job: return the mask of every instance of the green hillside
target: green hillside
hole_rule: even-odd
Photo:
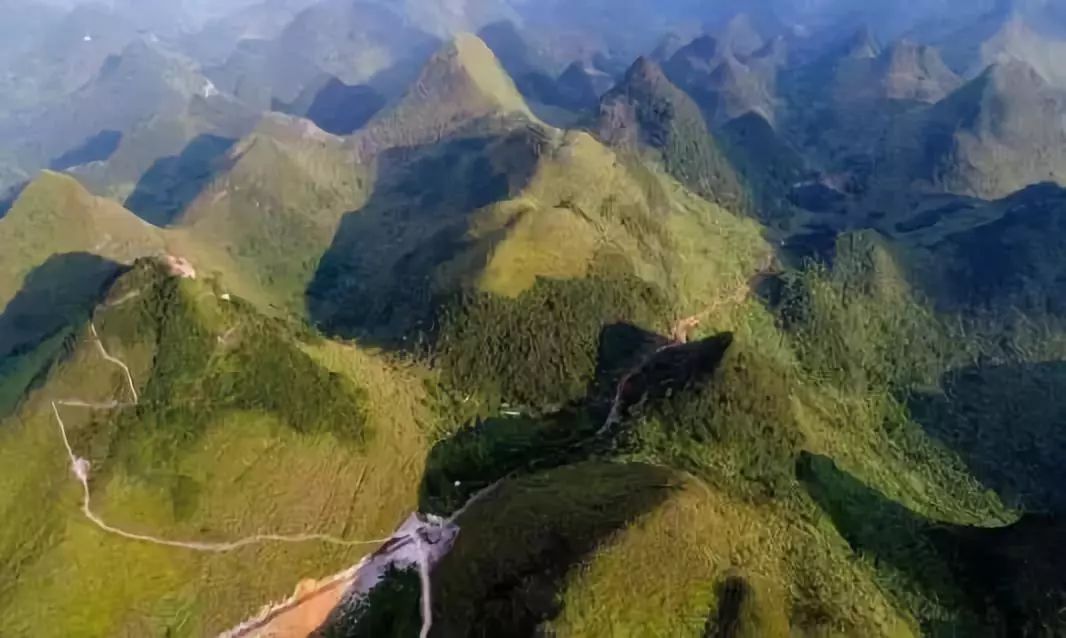
[[[609,144],[623,148],[629,147],[635,150],[645,146],[659,152],[665,171],[695,192],[735,212],[746,212],[750,206],[743,188],[734,170],[707,129],[698,107],[686,94],[672,84],[655,63],[642,58],[631,67],[622,83],[603,96],[600,106],[599,136]]]
[[[273,305],[297,316],[303,313],[303,293],[322,254],[329,245],[344,213],[360,208],[372,187],[373,171],[357,163],[343,148],[343,140],[325,133],[307,121],[278,115],[265,118],[253,133],[236,144],[226,155],[226,169],[208,184],[171,228],[171,240],[182,252],[228,275],[227,283],[262,306]]]
[[[755,273],[768,254],[755,224],[708,203],[653,169],[623,159],[586,134],[524,127],[500,138],[458,139],[406,161],[381,178],[367,206],[345,218],[308,291],[311,316],[328,331],[394,343],[427,338],[439,344],[434,350],[459,383],[498,394],[491,387],[504,378],[530,389],[518,395],[505,392],[505,398],[544,405],[565,401],[584,386],[593,367],[598,330],[607,322],[631,321],[662,330],[679,318],[696,314]],[[516,377],[498,366],[529,366]],[[538,367],[550,361],[554,371],[549,381]],[[556,386],[547,396],[531,389]],[[535,352],[546,358],[538,363],[529,359]]]
[[[489,419],[438,444],[429,458],[422,505],[443,509],[503,476],[503,485],[463,515],[458,544],[434,573],[434,623],[442,635],[470,630],[526,635],[546,631],[565,636],[599,635],[624,630],[650,635],[698,636],[732,626],[743,635],[995,636],[1046,617],[1042,601],[993,597],[992,568],[968,561],[969,551],[1001,556],[1001,535],[1030,535],[1010,541],[1026,551],[1048,551],[1047,537],[1005,526],[1017,518],[976,476],[970,457],[942,442],[906,397],[959,364],[945,325],[914,295],[887,249],[871,236],[857,235],[840,241],[834,270],[813,268],[789,278],[775,322],[757,302],[724,305],[703,328],[712,338],[675,348],[656,357],[626,386],[622,423],[605,434],[595,434],[602,413],[594,393],[562,412],[539,418]],[[417,610],[418,588],[400,576],[375,601],[377,612],[333,627],[341,635],[360,635],[372,625],[379,635],[403,635],[401,619]],[[1041,574],[1027,563],[1012,566],[1011,579]],[[1004,472],[1020,479],[1020,466]]]
[[[6,216],[0,220],[0,242],[5,248],[0,255],[0,300],[4,312],[0,316],[0,360],[13,352],[21,353],[62,329],[73,319],[86,313],[93,300],[118,273],[122,264],[128,264],[138,257],[162,252],[163,242],[159,232],[112,201],[93,197],[72,178],[46,171],[24,189]]]
[[[378,115],[355,135],[354,144],[361,153],[368,154],[395,147],[415,147],[437,143],[471,122],[483,119],[482,126],[489,126],[493,120],[522,119],[536,121],[512,80],[506,73],[493,53],[480,39],[472,35],[460,35],[440,49],[428,62],[417,79],[398,102]]]
[[[421,385],[414,371],[397,369],[383,359],[310,338],[280,322],[262,317],[243,301],[216,298],[210,284],[170,278],[155,263],[142,261],[118,280],[92,314],[93,325],[109,353],[127,363],[140,398],[136,405],[107,411],[59,406],[75,451],[91,461],[93,507],[107,522],[135,532],[188,541],[230,541],[252,534],[329,533],[351,539],[381,537],[413,506],[425,429],[433,426],[421,403]],[[93,403],[131,400],[121,369],[102,358],[86,324],[81,323],[64,345],[64,356],[3,425],[0,509],[7,522],[0,537],[0,600],[6,628],[18,634],[108,636],[163,632],[175,635],[210,635],[237,623],[265,602],[285,597],[301,575],[318,576],[354,562],[366,548],[333,547],[319,543],[254,545],[228,554],[209,554],[130,541],[106,534],[89,524],[78,509],[80,490],[70,471],[50,401],[75,399]],[[49,577],[61,568],[64,579]]]

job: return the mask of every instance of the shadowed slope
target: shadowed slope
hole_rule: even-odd
[[[158,231],[112,201],[92,196],[73,178],[55,173],[44,172],[22,191],[9,213],[0,222],[0,244],[5,248],[0,253],[0,304],[5,304],[11,300],[30,271],[47,261],[51,256],[64,253],[87,252],[115,262],[130,263],[137,257],[159,253],[163,244]]]

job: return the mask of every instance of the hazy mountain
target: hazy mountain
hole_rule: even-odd
[[[248,132],[259,115],[221,92],[186,59],[168,52],[151,43],[139,39],[106,61],[97,77],[69,96],[16,122],[7,135],[23,166],[28,172],[44,166],[59,170],[75,170],[95,191],[124,199],[133,195],[133,208],[155,223],[165,224],[181,201],[168,202],[174,188],[183,188],[200,177],[221,143],[232,141]]]
[[[766,119],[773,120],[776,111],[774,93],[777,69],[771,64],[756,63],[751,66],[740,60],[728,46],[709,36],[703,36],[678,51],[663,67],[670,80],[691,95],[704,112],[709,122],[716,126],[723,124],[750,111],[757,111]],[[767,48],[766,55],[773,55],[773,51]]]
[[[52,6],[29,0],[4,0],[0,6],[6,17],[0,29],[0,59],[3,63],[5,71],[13,74],[14,68],[8,66],[19,54],[34,46],[37,40],[51,27],[62,19],[63,13]]]
[[[138,37],[134,26],[120,16],[98,5],[81,5],[61,17],[37,14],[41,9],[31,3],[27,11],[18,6],[10,7],[10,15],[32,17],[33,24],[24,29],[19,27],[21,17],[10,22],[12,29],[18,28],[20,34],[11,34],[6,40],[12,48],[5,48],[2,60],[4,66],[0,78],[0,121],[5,112],[18,111],[42,107],[67,96],[95,78],[109,57],[119,53]]]
[[[1033,68],[1048,82],[1066,88],[1066,73],[1059,62],[1066,53],[1066,45],[1062,40],[1062,32],[1055,33],[1055,22],[1041,21],[1035,9],[1024,11],[1020,6],[1006,5],[945,36],[943,43],[946,59],[956,69],[970,77],[975,76],[991,65],[1019,61]],[[1050,27],[1052,32],[1045,31],[1041,27]]]
[[[961,80],[945,65],[936,49],[907,41],[901,41],[890,46],[882,56],[873,79],[881,84],[883,96],[889,99],[935,103],[961,86]]]
[[[764,47],[766,42],[756,25],[754,19],[746,12],[733,17],[718,34],[719,42],[736,56],[742,58],[750,56]]]
[[[435,39],[407,22],[390,8],[370,2],[354,2],[350,0],[329,0],[314,5],[299,13],[278,36],[265,45],[250,43],[236,51],[224,65],[210,71],[209,75],[222,91],[240,95],[269,97],[271,101],[261,106],[269,109],[274,101],[291,105],[307,93],[326,86],[335,79],[349,86],[370,84],[389,96],[401,89],[436,45]]]
[[[704,4],[693,0],[674,0],[654,6],[633,0],[625,0],[621,3],[602,0],[592,0],[575,4],[558,0],[537,1],[529,0],[508,0],[510,4],[523,20],[530,30],[542,30],[550,35],[545,39],[554,43],[556,49],[568,54],[571,58],[579,57],[579,47],[591,45],[602,51],[614,51],[630,59],[653,48],[663,33],[676,26],[689,26],[694,22],[701,23],[709,10]],[[584,34],[584,43],[578,42]]]
[[[784,106],[780,120],[783,133],[796,147],[804,149],[826,172],[846,174],[852,190],[865,191],[875,159],[896,128],[911,114],[924,109],[958,88],[962,82],[941,60],[936,49],[904,40],[884,47],[868,29],[861,29],[818,59],[783,72],[780,84]]]
[[[661,65],[671,58],[682,48],[691,42],[692,38],[687,38],[676,32],[671,32],[662,37],[655,47],[646,57],[651,61]]]
[[[463,32],[473,33],[490,24],[499,22],[520,20],[519,16],[507,0],[448,0],[440,2],[426,2],[422,0],[376,0],[382,5],[393,8],[402,14],[409,24],[416,25],[438,37],[447,38]]]
[[[1000,31],[981,44],[980,53],[980,64],[990,65],[1015,61],[1021,61],[1036,69],[1044,79],[1060,87],[1066,88],[1066,73],[1059,62],[1066,53],[1066,42],[1046,36],[1031,28],[1023,21],[1016,18],[1006,23]]]
[[[295,18],[300,12],[317,3],[317,0],[259,0],[210,20],[200,28],[183,37],[182,46],[191,55],[205,65],[213,66],[223,64],[243,41],[271,40],[277,37]]]
[[[1019,61],[995,65],[931,109],[917,134],[925,150],[922,166],[928,172],[922,176],[949,192],[996,198],[1003,196],[1037,182],[1052,180],[1062,182],[1066,177],[1066,158],[1061,150],[1066,139],[1066,94],[1050,86],[1036,70]]]
[[[586,110],[595,106],[606,92],[614,86],[615,80],[611,75],[601,70],[583,63],[575,62],[566,69],[557,79],[558,103],[573,110]]]
[[[528,102],[539,104],[558,104],[561,100],[556,79],[558,63],[554,56],[536,42],[529,40],[530,32],[519,29],[512,21],[499,21],[487,25],[478,31],[478,35],[493,52],[507,73],[511,76],[519,90]],[[583,87],[578,86],[577,91],[581,92]]]

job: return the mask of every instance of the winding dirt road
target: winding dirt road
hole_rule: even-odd
[[[99,352],[104,359],[122,369],[133,399],[133,403],[122,403],[115,401],[104,403],[95,403],[78,400],[55,400],[51,402],[53,413],[71,464],[71,469],[83,489],[82,511],[86,518],[103,531],[130,540],[195,551],[219,553],[231,552],[248,546],[265,543],[298,543],[319,542],[341,546],[357,546],[379,544],[389,539],[347,540],[326,534],[312,533],[293,535],[258,534],[227,542],[210,542],[171,540],[152,535],[131,532],[109,524],[92,510],[91,492],[89,482],[91,465],[88,460],[78,456],[72,448],[65,423],[60,413],[60,406],[74,408],[98,410],[114,410],[138,405],[139,397],[129,367],[122,361],[108,353],[101,340],[94,324],[90,322],[90,332]]]
[[[223,634],[219,638],[302,638],[320,627],[334,610],[367,594],[372,588],[367,583],[377,584],[390,566],[403,568],[418,564],[422,587],[422,611],[423,623],[420,638],[427,638],[432,625],[431,569],[449,550],[460,530],[456,523],[472,506],[493,492],[505,481],[505,477],[476,494],[445,521],[414,513],[382,548],[353,567],[308,587],[302,587],[290,598],[275,605],[265,607],[258,616]],[[717,299],[700,313],[674,322],[670,341],[642,359],[632,370],[619,381],[610,412],[604,424],[594,436],[602,437],[621,421],[625,387],[631,379],[662,353],[687,344],[689,334],[707,318],[727,305],[743,303],[751,293],[751,281],[769,271],[769,261],[752,278],[737,286],[734,291]],[[431,545],[439,552],[426,552],[426,540],[433,534],[442,534],[448,540]],[[415,543],[416,559],[402,551],[412,539]]]
[[[414,513],[388,539],[350,540],[319,533],[292,535],[258,534],[226,542],[212,542],[177,540],[128,531],[109,524],[92,510],[89,461],[78,456],[72,448],[59,407],[99,410],[112,410],[136,406],[139,398],[131,371],[125,362],[113,356],[106,350],[94,324],[90,322],[90,332],[101,356],[122,370],[132,397],[132,403],[109,402],[95,403],[76,399],[52,401],[53,412],[74,474],[83,489],[82,514],[101,531],[129,540],[200,552],[223,553],[262,543],[299,543],[318,542],[341,546],[382,545],[379,549],[351,568],[319,582],[302,584],[290,598],[277,604],[264,607],[257,616],[222,634],[221,638],[240,638],[305,635],[317,628],[331,611],[366,595],[380,582],[391,568],[406,569],[417,565],[420,576],[422,593],[421,608],[422,617],[421,638],[427,638],[432,627],[431,570],[452,548],[459,531],[457,520],[473,505],[495,490],[502,480],[475,494],[466,504],[447,519]],[[620,422],[624,390],[629,381],[661,353],[686,343],[690,332],[701,324],[704,319],[729,303],[741,304],[751,291],[748,281],[734,293],[721,298],[698,314],[676,321],[671,332],[671,341],[647,356],[620,381],[607,419],[595,436],[602,436]]]

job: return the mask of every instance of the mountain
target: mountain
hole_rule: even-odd
[[[1066,89],[1066,78],[1058,62],[1066,49],[1062,41],[1062,22],[1048,16],[1043,5],[1026,7],[1010,3],[1001,3],[998,7],[944,36],[943,45],[948,63],[969,78],[977,76],[989,66],[1017,61],[1033,67],[1047,82]]]
[[[981,43],[979,64],[988,65],[1018,60],[1032,67],[1047,81],[1061,88],[1066,88],[1066,74],[1058,62],[1066,52],[1066,44],[1062,40],[1042,34],[1030,27],[1026,21],[1016,18],[1005,23],[1001,29],[989,39]]]
[[[92,196],[71,177],[46,171],[27,186],[20,194],[5,217],[0,220],[0,243],[6,247],[2,254],[3,277],[0,283],[0,305],[4,306],[0,328],[0,357],[6,357],[13,350],[33,346],[66,325],[118,272],[121,264],[127,264],[139,257],[163,252],[163,242],[156,230],[112,201]]]
[[[98,4],[81,4],[56,19],[49,20],[47,16],[35,15],[41,9],[34,3],[28,8],[20,6],[8,7],[11,16],[33,16],[41,20],[20,33],[18,38],[7,40],[13,44],[28,35],[21,45],[9,51],[4,59],[6,69],[18,70],[0,75],[0,115],[46,107],[54,101],[63,99],[96,77],[109,57],[119,53],[138,37],[135,26]],[[19,24],[17,18],[8,23],[17,28]]]
[[[545,57],[550,53],[540,50],[529,38],[530,34],[511,21],[497,21],[484,26],[476,33],[494,53],[504,68],[520,87],[529,74],[551,74],[553,63]]]
[[[183,253],[197,262],[220,264],[235,291],[263,307],[272,306],[298,316],[304,315],[303,295],[322,254],[328,249],[344,213],[362,208],[373,185],[370,169],[355,162],[343,139],[324,132],[306,120],[274,114],[263,119],[254,131],[228,149],[222,159],[223,169],[211,177],[170,228]]]
[[[200,28],[182,37],[182,48],[203,65],[211,67],[223,64],[244,41],[269,41],[275,38],[304,10],[315,4],[315,0],[260,0],[238,8],[229,13],[210,20]]]
[[[698,107],[685,93],[672,84],[654,62],[641,58],[631,68],[622,82],[603,97],[600,106],[599,136],[612,146],[637,150],[646,146],[659,154],[666,171],[694,191],[732,210],[741,210],[746,207],[744,190],[728,161],[707,129]]]
[[[765,118],[773,120],[776,109],[774,94],[774,88],[777,69],[770,65],[756,63],[752,67],[739,60],[729,47],[708,36],[703,36],[678,51],[663,67],[670,80],[689,94],[703,110],[709,123],[713,126],[719,126],[750,111],[757,111]]]
[[[1062,118],[1066,108],[1066,94],[1048,84],[1036,70],[1020,62],[991,66],[986,72],[933,107],[922,121],[922,128],[918,134],[925,153],[919,163],[920,177],[928,180],[936,187],[950,192],[989,198],[1001,197],[1031,184],[1043,181],[1062,181],[1066,160],[1060,150],[1066,134]]]
[[[922,261],[934,266],[929,277],[933,297],[951,309],[963,308],[990,314],[1006,313],[1016,310],[1037,316],[1066,314],[1066,302],[1061,284],[1066,278],[1066,272],[1055,257],[1062,248],[1062,229],[1066,219],[1066,191],[1053,183],[1032,186],[997,201],[957,213],[976,220],[959,228],[959,221],[946,216],[940,221],[944,229],[936,239],[926,243],[926,250],[935,257]]]
[[[631,0],[625,0],[621,3],[604,0],[590,0],[579,3],[571,3],[560,0],[548,0],[537,2],[530,0],[509,0],[508,4],[512,6],[527,29],[541,34],[564,59],[579,59],[595,51],[612,51],[629,60],[654,48],[662,34],[672,30],[689,31],[694,24],[698,26],[713,8],[694,0],[675,0],[655,7]]]
[[[401,0],[397,2],[378,0],[383,5],[396,8],[409,24],[424,25],[435,36],[446,39],[465,32],[473,33],[490,24],[504,22],[522,21],[520,16],[507,0],[453,0],[449,2],[423,2],[419,0]]]
[[[936,49],[902,40],[883,48],[868,29],[860,29],[842,44],[812,62],[788,69],[782,76],[780,84],[784,105],[781,109],[780,129],[790,143],[816,159],[812,164],[831,174],[845,175],[851,190],[861,195],[869,188],[876,158],[901,124],[960,87],[962,82],[941,60]]]
[[[751,15],[746,13],[741,13],[730,19],[718,35],[718,39],[724,47],[740,58],[749,57],[764,47],[766,43],[755,22]]]
[[[371,120],[356,136],[356,146],[367,153],[400,146],[415,147],[437,142],[472,122],[514,118],[535,119],[512,80],[503,70],[494,54],[480,39],[472,35],[460,35],[434,55],[422,70],[418,78],[397,103]]]
[[[8,251],[9,295],[14,295],[22,278],[52,255],[84,252],[109,262],[130,263],[135,257],[161,254],[165,248],[190,260],[196,268],[213,273],[233,291],[265,308],[272,307],[297,315],[303,314],[302,294],[322,253],[328,248],[342,214],[361,206],[371,182],[366,168],[358,165],[341,140],[316,128],[310,122],[278,115],[264,120],[253,133],[238,142],[213,149],[215,170],[190,181],[176,174],[186,204],[164,230],[150,225],[114,202],[94,197],[72,178],[47,171],[23,191],[1,223],[11,232],[6,241],[19,248]],[[55,290],[65,290],[63,282],[54,282]]]
[[[615,81],[612,76],[601,70],[579,62],[574,62],[557,79],[558,104],[576,111],[583,111],[595,106],[606,92],[614,86]]]
[[[938,102],[961,85],[961,80],[945,65],[936,49],[904,40],[891,45],[881,57],[875,78],[882,85],[884,98],[892,100],[914,101],[932,103]]]
[[[677,287],[696,267],[731,273],[763,251],[751,223],[700,200],[669,178],[615,154],[586,133],[555,130],[533,119],[483,43],[462,35],[433,58],[405,99],[352,137],[361,157],[375,157],[378,177],[366,206],[346,216],[308,291],[309,314],[324,331],[398,346],[428,339],[456,379],[477,388],[495,386],[493,368],[508,367],[504,396],[541,405],[564,401],[588,381],[593,327],[608,313],[644,317],[661,297],[692,305],[723,283],[691,281],[695,288]],[[712,222],[728,230],[744,257],[737,262],[720,263],[682,236],[686,229],[695,234]],[[530,376],[536,363],[509,355],[511,348],[537,347],[573,363],[545,377]],[[529,321],[561,321],[550,333],[529,332],[508,318],[526,315],[540,317]],[[495,346],[470,359],[469,340],[490,332],[500,334]],[[553,319],[553,309],[579,302],[577,313]],[[623,290],[641,291],[637,300],[627,301]],[[581,303],[571,295],[589,295]]]
[[[217,634],[238,623],[266,601],[287,597],[298,574],[315,575],[337,570],[373,548],[298,541],[300,534],[321,533],[358,541],[382,535],[417,502],[418,465],[427,446],[420,423],[433,427],[418,373],[349,346],[316,341],[289,323],[270,319],[237,297],[222,297],[209,280],[178,278],[153,259],[137,262],[97,295],[67,333],[58,356],[48,358],[36,373],[36,381],[0,429],[2,459],[0,509],[6,522],[0,541],[0,563],[18,568],[3,570],[0,604],[7,630],[46,636],[119,634],[148,627]],[[57,419],[61,419],[73,453],[91,463],[90,508],[110,526],[165,541],[222,544],[247,539],[251,544],[231,551],[212,552],[134,541],[100,529],[79,508],[85,495],[71,468]],[[59,581],[39,578],[76,555],[80,564]],[[104,593],[109,568],[123,564],[123,578]],[[290,543],[255,542],[256,534],[290,535]],[[324,488],[315,496],[304,492],[306,481]],[[22,577],[48,585],[25,589]],[[130,610],[131,600],[144,601],[148,608]],[[31,542],[18,529],[38,530]],[[76,400],[98,407],[78,407]]]
[[[795,213],[790,200],[795,187],[811,175],[804,156],[786,140],[767,120],[757,113],[751,112],[728,123],[716,134],[721,141],[723,152],[745,186],[754,211],[766,224],[775,223],[790,224]]]
[[[262,96],[270,99],[261,108],[294,103],[307,93],[313,93],[335,79],[349,86],[369,85],[389,97],[399,91],[417,72],[418,67],[437,45],[437,40],[409,23],[391,7],[377,3],[346,0],[330,0],[314,4],[302,11],[275,37],[265,44],[246,42],[223,64],[209,71],[208,75],[223,92]]]
[[[511,76],[520,92],[532,109],[541,117],[556,119],[552,116],[559,109],[586,109],[596,102],[589,95],[602,87],[604,76],[595,69],[581,62],[574,62],[556,77],[565,62],[559,59],[559,53],[538,40],[535,34],[526,29],[521,29],[510,21],[499,21],[485,26],[476,33],[493,52],[506,72]]]
[[[0,29],[2,40],[0,47],[0,59],[7,65],[28,48],[32,48],[36,40],[42,37],[44,33],[63,17],[62,12],[56,8],[48,5],[26,0],[4,0],[0,7],[8,17]]]
[[[223,140],[232,140],[248,132],[258,115],[221,92],[187,60],[140,39],[108,59],[95,79],[43,111],[31,113],[10,130],[11,147],[17,152],[22,168],[29,173],[43,167],[59,170],[74,170],[97,193],[130,199],[126,204],[156,224],[166,224],[181,205],[181,196],[174,197],[171,190],[186,185],[202,172]]]
[[[1066,590],[1056,552],[1065,521],[1066,275],[1062,263],[1066,192],[1055,180],[1064,119],[1061,89],[1017,59],[963,79],[930,44],[984,16],[1020,15],[1042,39],[1056,39],[1055,6],[1043,0],[899,2],[835,0],[536,2],[531,0],[383,1],[194,0],[153,9],[122,0],[96,12],[155,27],[125,43],[81,83],[6,118],[3,131],[0,247],[0,633],[62,638],[157,635],[408,636],[424,631],[441,636],[1049,636],[1063,634]],[[21,53],[70,10],[58,8],[25,40],[1,25]],[[698,37],[638,59],[669,31]]]

